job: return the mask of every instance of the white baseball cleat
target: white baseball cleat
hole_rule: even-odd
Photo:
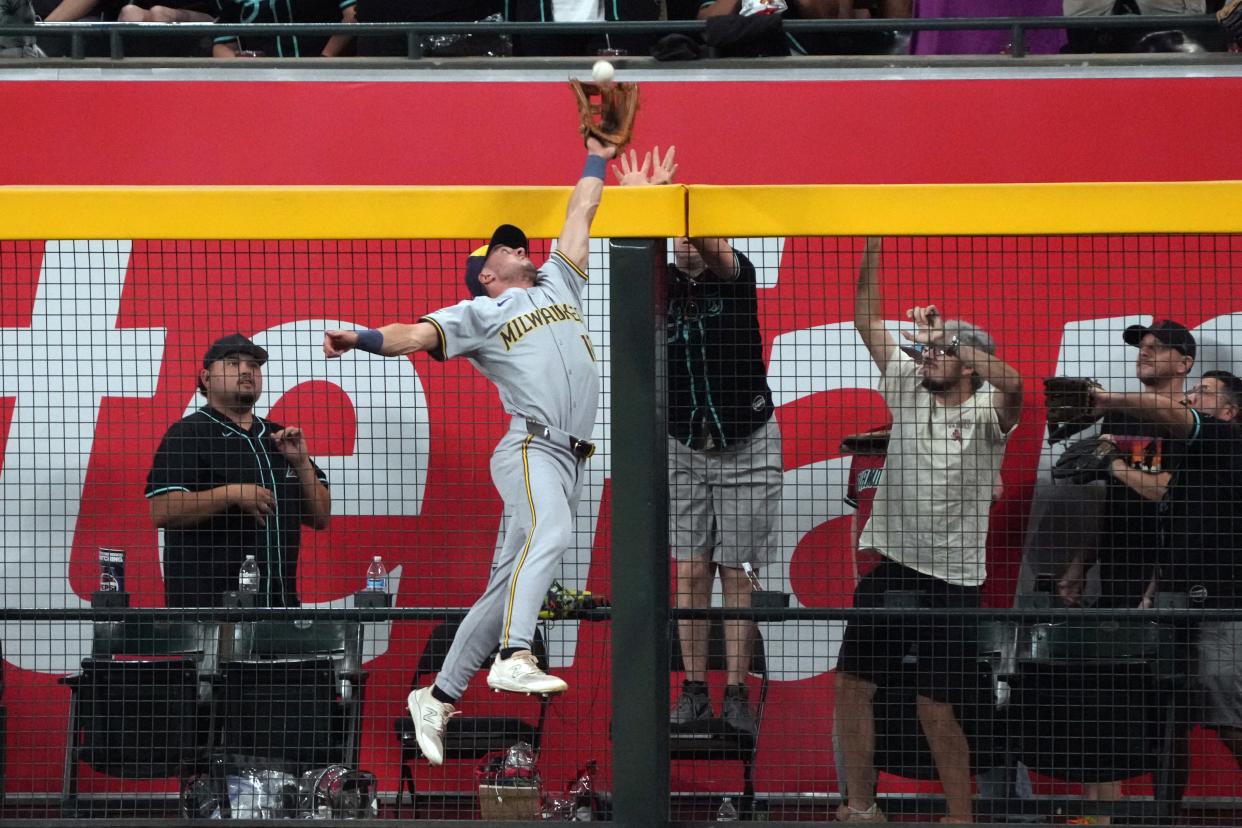
[[[489,687],[498,691],[502,690],[518,693],[547,695],[564,692],[568,689],[567,683],[561,679],[547,674],[540,669],[534,656],[528,649],[515,652],[509,659],[496,658],[488,674],[487,681]]]
[[[417,742],[420,750],[431,765],[441,765],[444,759],[443,740],[448,720],[458,714],[453,705],[441,702],[432,696],[432,688],[428,686],[411,692],[408,697],[408,707],[413,720]]]

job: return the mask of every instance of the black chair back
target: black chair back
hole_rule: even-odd
[[[190,658],[124,661],[87,658],[76,686],[78,710],[77,733],[69,736],[76,741],[77,758],[103,773],[124,778],[155,778],[176,776],[197,759],[200,750],[199,679],[197,662]]]
[[[276,763],[303,769],[346,761],[342,754],[342,727],[336,692],[337,683],[335,665],[331,658],[228,661],[222,665],[218,692],[220,700],[218,711],[221,751],[236,761],[255,759],[267,764]]]
[[[1167,702],[1161,695],[1158,678],[1151,666],[1143,662],[1029,661],[1019,664],[1008,709],[1015,755],[1032,769],[1055,778],[1077,782],[1100,782],[1121,780],[1155,770],[1163,707]]]

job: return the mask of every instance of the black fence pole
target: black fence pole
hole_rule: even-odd
[[[661,828],[668,824],[669,765],[668,750],[668,669],[669,571],[667,541],[667,458],[663,374],[665,241],[613,239],[610,252],[611,298],[612,587],[613,591],[612,661],[614,823],[627,828]]]

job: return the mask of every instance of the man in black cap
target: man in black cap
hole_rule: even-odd
[[[319,530],[328,526],[331,505],[326,476],[310,459],[301,428],[284,427],[255,415],[252,410],[262,391],[262,367],[268,358],[268,352],[237,332],[217,339],[206,352],[197,385],[207,402],[203,407],[169,427],[153,460],[146,487],[153,524],[165,531],[164,562],[166,605],[170,607],[220,606],[225,592],[237,589],[239,568],[251,554],[260,568],[258,603],[262,606],[297,606],[296,569],[302,524]]]
[[[1082,606],[1087,569],[1098,563],[1099,596],[1093,606],[1108,609],[1129,609],[1150,605],[1161,554],[1161,499],[1169,483],[1169,436],[1152,422],[1120,410],[1108,410],[1102,419],[1101,434],[1112,440],[1120,450],[1110,469],[1101,521],[1100,544],[1094,560],[1075,555],[1062,575],[1058,587],[1061,598],[1067,605]],[[1194,337],[1184,325],[1168,319],[1153,322],[1150,326],[1131,325],[1122,333],[1123,342],[1138,349],[1134,374],[1150,396],[1176,405],[1184,399],[1184,382],[1193,367],[1197,349]],[[1123,798],[1120,781],[1135,774],[1131,757],[1118,756],[1110,774],[1106,759],[1113,751],[1109,745],[1101,745],[1099,781],[1084,783],[1084,797],[1090,800],[1117,801]]]
[[[1108,483],[1099,564],[1101,595],[1097,606],[1108,608],[1134,608],[1144,597],[1154,575],[1160,534],[1159,492],[1168,482],[1166,436],[1150,423],[1122,412],[1108,411],[1103,418],[1102,433],[1110,436],[1121,450],[1123,462],[1115,463]],[[1138,349],[1134,373],[1147,392],[1175,402],[1184,400],[1184,381],[1192,369],[1197,351],[1195,339],[1186,327],[1172,320],[1159,320],[1148,326],[1132,325],[1123,332],[1123,342]],[[1062,577],[1059,586],[1061,596],[1068,604],[1081,604],[1086,568],[1096,561],[1074,558]]]

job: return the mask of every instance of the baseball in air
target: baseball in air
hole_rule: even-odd
[[[595,82],[600,83],[608,83],[613,80],[615,71],[613,66],[609,61],[600,60],[595,63],[592,69],[592,76]]]

